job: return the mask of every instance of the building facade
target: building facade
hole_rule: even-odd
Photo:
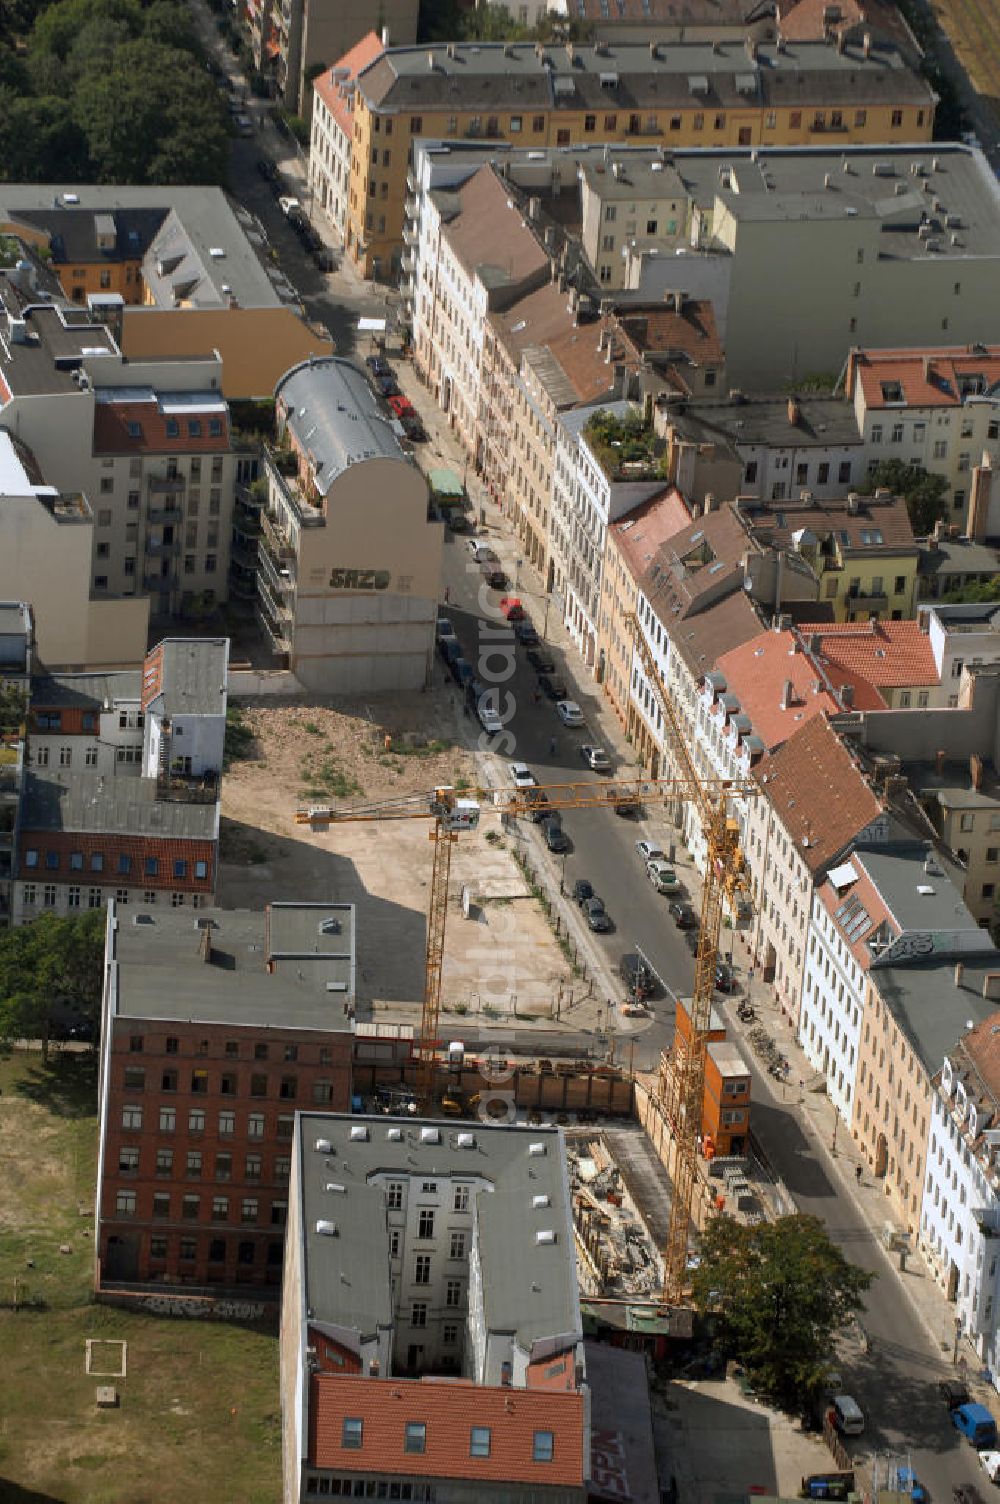
[[[348,1016],[354,995],[355,935],[352,905],[273,902],[260,913],[204,909],[192,920],[176,910],[132,910],[111,902],[108,911],[99,1090],[100,1129],[95,1238],[95,1287],[98,1294],[161,1283],[193,1296],[249,1286],[276,1294],[280,1285],[295,1115],[304,1105],[346,1109],[350,1099],[352,1033]]]
[[[313,190],[318,208],[323,211],[342,242],[345,238],[353,135],[353,103],[358,71],[378,57],[383,49],[381,38],[372,30],[330,68],[320,73],[312,82],[313,98],[308,173],[308,180]]]

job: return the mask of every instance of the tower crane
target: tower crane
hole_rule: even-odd
[[[425,954],[424,983],[417,1063],[417,1097],[422,1112],[433,1104],[440,1014],[442,970],[452,847],[461,832],[477,829],[483,803],[508,816],[531,814],[541,804],[548,810],[595,807],[612,808],[642,800],[698,796],[700,790],[708,800],[717,793],[724,811],[727,795],[748,792],[752,786],[742,781],[703,784],[684,777],[677,779],[638,779],[572,782],[540,785],[525,789],[481,787],[471,790],[472,797],[461,797],[453,787],[442,786],[426,794],[339,808],[323,805],[307,806],[296,811],[296,822],[321,832],[338,823],[428,819],[433,821],[429,837],[434,846]],[[710,974],[714,980],[714,948]]]
[[[707,1049],[714,995],[719,938],[724,906],[749,893],[737,824],[728,811],[732,797],[751,797],[760,791],[750,779],[728,785],[702,778],[694,765],[678,715],[636,616],[626,618],[635,650],[662,714],[668,743],[680,774],[679,783],[694,798],[706,843],[706,863],[688,1038],[675,1033],[672,1064],[664,1051],[660,1065],[659,1096],[675,1144],[673,1188],[664,1268],[664,1298],[671,1301],[682,1300],[686,1281],[688,1239],[697,1173],[698,1144],[702,1119]]]

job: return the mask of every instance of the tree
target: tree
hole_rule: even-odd
[[[960,603],[988,603],[1000,601],[1000,573],[987,580],[975,580],[962,587],[946,593],[941,599],[943,604]]]
[[[0,1037],[41,1039],[43,1059],[47,1060],[49,1043],[53,1033],[74,1028],[82,1038],[98,1038],[103,969],[105,913],[102,908],[63,918],[45,913],[34,922],[0,933]]]
[[[914,535],[924,537],[933,531],[935,523],[945,517],[947,509],[945,498],[947,483],[946,477],[930,474],[920,465],[911,465],[897,459],[879,462],[869,479],[865,494],[872,494],[876,488],[886,488],[905,499]]]
[[[701,1260],[693,1281],[697,1308],[716,1317],[727,1352],[741,1361],[761,1391],[790,1408],[817,1391],[832,1357],[834,1335],[863,1308],[862,1297],[874,1277],[847,1261],[816,1217],[798,1215],[755,1226],[744,1226],[727,1216],[713,1218],[702,1233]]]
[[[72,117],[70,106],[65,100],[54,97],[18,97],[0,89],[0,175],[4,180],[18,182],[50,182],[86,180],[88,175],[87,144]]]

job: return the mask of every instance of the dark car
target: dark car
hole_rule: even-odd
[[[539,823],[551,817],[552,813],[550,804],[547,795],[541,790],[536,788],[525,790],[525,797],[531,805],[529,819],[534,823]]]
[[[329,273],[335,271],[335,259],[332,251],[324,245],[319,245],[312,253],[314,263],[321,272]]]
[[[371,378],[373,385],[383,398],[397,397],[401,395],[399,387],[394,375],[384,375]]]
[[[415,443],[422,443],[427,441],[427,433],[418,417],[405,417],[401,420],[406,438]]]
[[[716,963],[715,974],[715,989],[723,993],[730,993],[734,991],[736,986],[736,980],[732,968],[725,962],[720,961]]]
[[[691,930],[697,928],[699,922],[697,914],[690,904],[682,901],[671,902],[668,910],[677,927],[682,930]]]
[[[273,183],[280,176],[279,171],[275,163],[270,158],[262,157],[257,160],[256,169],[259,175],[268,182]]]
[[[530,667],[539,675],[545,674],[550,675],[555,672],[555,662],[543,648],[531,648],[526,654],[526,660]]]
[[[584,902],[583,909],[584,916],[591,931],[603,933],[610,931],[612,927],[612,923],[601,899],[595,895]]]
[[[569,850],[569,840],[561,826],[550,817],[544,821],[543,828],[546,844],[549,850],[556,854],[561,854]]]
[[[632,997],[639,1000],[651,997],[656,989],[656,978],[650,967],[638,953],[625,953],[621,958],[618,965],[618,974]]]
[[[573,900],[579,905],[593,897],[594,893],[593,887],[589,880],[585,879],[579,879],[575,881],[572,893]]]
[[[445,518],[447,526],[451,532],[458,534],[466,534],[472,532],[472,524],[466,512],[458,507],[452,506],[447,509]]]
[[[517,623],[515,630],[515,636],[520,643],[527,647],[532,647],[539,642],[538,632],[528,618]]]
[[[969,1402],[969,1393],[965,1384],[957,1380],[940,1380],[938,1384],[938,1390],[949,1411]]]
[[[642,806],[638,801],[621,799],[620,794],[608,789],[607,796],[608,801],[613,804],[615,814],[622,818],[639,820],[642,814]]]
[[[564,682],[558,675],[541,674],[538,680],[539,688],[545,697],[553,701],[566,700],[568,691]]]
[[[502,569],[488,561],[481,566],[482,576],[489,587],[498,590],[505,590],[508,584],[507,577]]]
[[[366,357],[365,364],[372,376],[391,376],[395,374],[385,355],[377,354]]]

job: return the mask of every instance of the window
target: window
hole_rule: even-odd
[[[255,1244],[251,1241],[241,1241],[238,1246],[238,1262],[242,1265],[252,1265],[254,1261],[254,1250]]]
[[[182,1200],[182,1217],[186,1220],[197,1220],[199,1215],[200,1207],[200,1197],[196,1194],[185,1194]]]
[[[220,1095],[236,1095],[236,1090],[237,1078],[233,1073],[223,1073],[220,1080]]]
[[[342,1420],[342,1432],[341,1445],[343,1449],[361,1449],[363,1442],[363,1419],[346,1417]]]
[[[168,1193],[155,1193],[153,1197],[153,1217],[159,1219],[168,1219],[170,1215],[170,1197]]]
[[[190,1133],[201,1133],[205,1131],[206,1116],[205,1111],[200,1108],[194,1108],[189,1111],[188,1127]]]
[[[247,1136],[251,1139],[262,1139],[264,1135],[264,1115],[260,1113],[251,1113],[248,1118]]]
[[[131,1216],[135,1214],[136,1206],[136,1192],[129,1190],[119,1190],[116,1196],[116,1210],[119,1215],[126,1216]]]
[[[552,1462],[554,1452],[554,1434],[550,1431],[534,1431],[532,1459],[537,1462]]]
[[[584,119],[584,129],[585,133],[594,133],[596,129],[596,116],[592,114],[587,114]]]
[[[428,1239],[433,1238],[434,1234],[434,1210],[425,1208],[419,1211],[417,1238]]]
[[[294,1132],[294,1116],[279,1114],[276,1125],[276,1138],[280,1140],[291,1140]]]
[[[260,1098],[267,1096],[267,1077],[263,1074],[252,1074],[250,1082],[250,1096]]]
[[[131,1035],[129,1044],[130,1052],[135,1053],[142,1053],[144,1045],[144,1035]]]
[[[212,1220],[218,1221],[228,1219],[229,1207],[229,1201],[228,1197],[222,1196],[217,1196],[212,1198]]]
[[[963,813],[960,818],[960,828],[962,832],[972,832],[974,828],[974,815],[971,813]]]
[[[268,1045],[265,1043],[256,1043],[254,1049],[254,1058],[258,1060],[266,1060],[268,1057]]]
[[[172,1175],[173,1161],[173,1150],[168,1148],[158,1148],[156,1155],[156,1163],[155,1167],[157,1176],[166,1177]]]
[[[162,1072],[161,1079],[161,1090],[165,1092],[173,1092],[177,1091],[178,1074],[175,1069],[166,1069]]]
[[[191,1092],[195,1094],[206,1094],[208,1090],[208,1074],[207,1070],[201,1069],[195,1069],[192,1074]]]
[[[453,1280],[446,1281],[446,1306],[453,1307],[461,1306],[462,1285],[460,1280]]]
[[[903,111],[900,109],[893,109],[891,116],[891,128],[901,128],[903,121]]]
[[[982,897],[985,899],[994,897],[995,885],[992,883],[987,883],[982,885]]]
[[[173,865],[173,874],[175,878],[182,879],[187,876],[187,862],[184,860],[176,860]]]
[[[413,1454],[424,1454],[426,1447],[426,1424],[421,1422],[407,1422],[405,1426],[404,1443],[404,1451]]]
[[[312,1092],[313,1102],[323,1104],[329,1104],[332,1100],[333,1090],[331,1081],[325,1080],[318,1080],[313,1083]]]
[[[219,1112],[218,1125],[219,1137],[233,1136],[235,1129],[235,1113],[231,1110],[224,1110]]]
[[[232,1157],[230,1153],[226,1152],[221,1152],[216,1154],[215,1165],[215,1177],[217,1181],[230,1181],[232,1174]]]
[[[262,1173],[262,1156],[256,1153],[247,1153],[245,1161],[245,1178],[248,1180],[257,1180],[261,1179]]]
[[[510,122],[509,129],[511,133],[520,133],[522,129],[522,117],[519,115],[515,116],[510,116]]]
[[[271,1225],[281,1227],[285,1226],[287,1218],[287,1202],[283,1201],[273,1201],[271,1205],[270,1216]]]
[[[294,1100],[297,1095],[297,1078],[294,1076],[285,1076],[281,1078],[279,1093],[280,1098],[284,1100]]]
[[[851,471],[852,467],[850,461],[845,461],[840,463],[838,471],[838,482],[842,484],[850,483],[851,478]]]
[[[856,128],[863,128],[866,124],[867,115],[865,109],[857,109],[854,114],[854,124]]]
[[[140,1067],[127,1066],[124,1071],[124,1085],[126,1089],[136,1090],[140,1091],[144,1089],[145,1079],[145,1070]]]
[[[277,1156],[274,1161],[274,1177],[276,1181],[281,1182],[288,1181],[290,1174],[290,1158],[286,1156]]]
[[[417,1284],[430,1284],[431,1263],[431,1259],[430,1255],[421,1254],[416,1256],[415,1267],[414,1282]]]
[[[403,1190],[403,1183],[399,1182],[388,1182],[386,1189],[387,1207],[390,1210],[398,1210],[402,1208]]]
[[[39,853],[37,849],[28,849],[25,853],[25,866],[29,868],[37,868],[39,861]]]
[[[479,1427],[473,1426],[470,1432],[470,1457],[486,1458],[490,1457],[491,1439],[491,1430],[487,1427]]]
[[[243,1198],[241,1205],[241,1219],[243,1223],[255,1223],[258,1217],[259,1201],[254,1197]]]
[[[465,1257],[466,1251],[466,1234],[463,1232],[452,1232],[450,1240],[450,1248],[449,1257],[453,1259],[461,1259]]]
[[[138,1169],[139,1163],[139,1151],[138,1147],[122,1146],[119,1151],[119,1171],[133,1171]]]
[[[415,1328],[425,1328],[427,1323],[427,1305],[423,1302],[413,1302],[411,1310],[411,1326]]]

